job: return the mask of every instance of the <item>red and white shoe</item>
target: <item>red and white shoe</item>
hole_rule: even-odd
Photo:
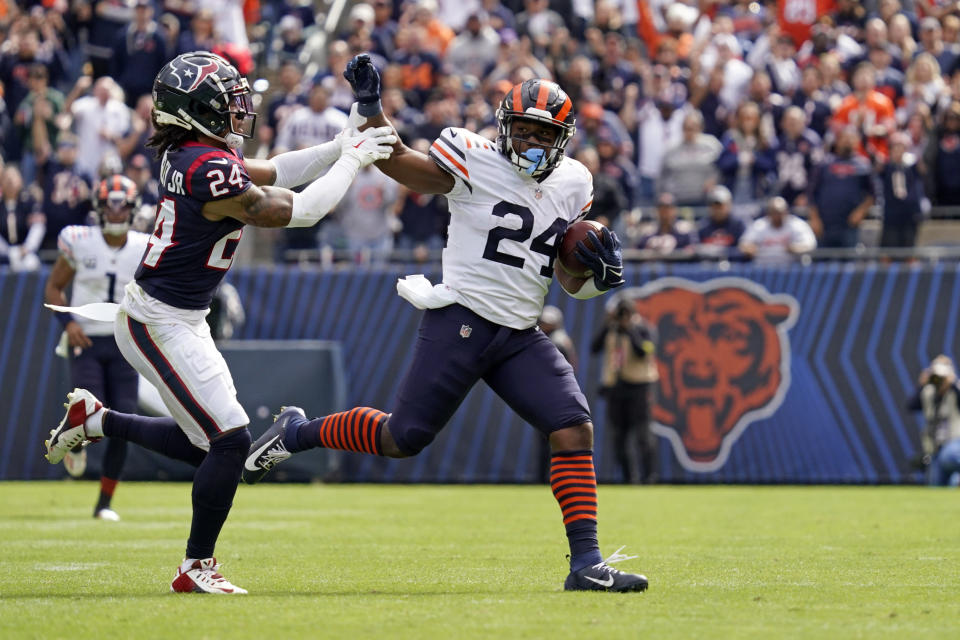
[[[85,423],[89,417],[95,414],[104,407],[88,390],[77,388],[67,394],[67,401],[64,405],[67,411],[63,419],[57,428],[51,430],[49,439],[45,441],[46,459],[53,464],[57,464],[65,457],[68,452],[76,447],[97,441],[103,437],[102,433],[89,433],[85,427]]]
[[[64,466],[69,475],[74,478],[81,478],[86,470],[87,462],[87,451],[82,445],[68,451],[63,459]]]
[[[247,590],[243,589],[232,584],[218,572],[219,566],[214,558],[192,560],[188,558],[178,569],[175,577],[171,584],[171,591],[178,593],[248,594]]]

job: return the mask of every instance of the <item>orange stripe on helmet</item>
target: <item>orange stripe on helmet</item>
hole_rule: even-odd
[[[571,98],[567,97],[563,105],[557,115],[555,119],[560,121],[564,121],[566,117],[569,113],[572,108],[572,103]]]
[[[541,81],[536,103],[536,108],[543,111],[546,107],[550,92],[550,88],[546,82],[542,82]]]
[[[512,105],[511,110],[514,111],[524,112],[522,104],[521,89],[521,85],[519,84],[514,86],[512,93]]]

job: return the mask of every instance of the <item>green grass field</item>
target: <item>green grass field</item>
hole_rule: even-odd
[[[225,597],[169,594],[169,582],[182,554],[190,517],[188,484],[121,484],[114,505],[124,519],[119,523],[96,522],[89,516],[97,486],[90,482],[0,483],[0,638],[268,638],[552,638],[960,638],[960,495],[956,491],[906,488],[601,487],[601,547],[606,555],[622,544],[641,557],[621,565],[649,576],[651,589],[643,594],[563,593],[566,547],[557,507],[547,487],[343,486],[241,486],[217,551],[226,577],[251,591],[249,596]]]

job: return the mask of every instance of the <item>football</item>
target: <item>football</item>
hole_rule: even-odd
[[[577,243],[581,241],[589,248],[593,248],[593,244],[586,234],[592,230],[599,236],[604,226],[598,222],[591,220],[583,220],[574,223],[567,228],[562,238],[558,252],[556,275],[558,280],[563,288],[570,293],[576,293],[580,288],[593,274],[576,256]]]

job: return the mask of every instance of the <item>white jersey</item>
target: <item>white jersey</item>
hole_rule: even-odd
[[[756,245],[755,263],[765,265],[789,264],[795,260],[795,254],[791,253],[790,249],[802,253],[811,251],[817,247],[816,237],[808,223],[794,215],[787,215],[780,227],[771,226],[768,216],[756,220],[748,227],[740,240],[740,245]]]
[[[118,302],[123,298],[125,285],[132,280],[147,246],[150,235],[135,231],[128,231],[126,244],[119,248],[110,247],[106,242],[99,226],[70,225],[61,230],[57,241],[60,253],[75,271],[70,299],[71,307],[97,302]],[[112,323],[95,321],[75,315],[75,319],[89,336],[105,336],[114,334]]]
[[[428,153],[440,166],[454,176],[456,184],[448,194],[450,217],[447,245],[443,252],[443,282],[457,292],[457,302],[486,319],[507,327],[525,329],[535,325],[553,276],[553,264],[560,238],[568,225],[586,215],[590,208],[593,196],[592,176],[581,163],[567,157],[541,182],[521,173],[508,159],[498,152],[493,142],[463,128],[445,128]]]

